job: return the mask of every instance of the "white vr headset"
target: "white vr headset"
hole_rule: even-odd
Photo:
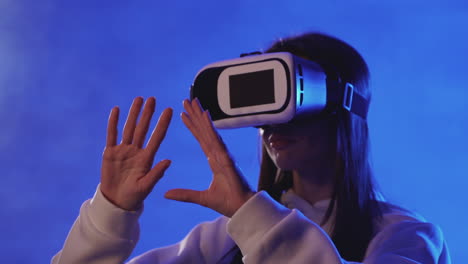
[[[239,58],[212,63],[202,68],[196,76],[190,92],[191,99],[198,98],[203,108],[209,111],[216,128],[233,128],[259,126],[286,123],[295,118],[308,114],[318,114],[325,110],[336,111],[341,108],[367,119],[368,101],[354,89],[353,85],[349,83],[341,83],[339,76],[332,73],[327,73],[316,63],[306,60],[287,52],[279,52],[245,56]]]

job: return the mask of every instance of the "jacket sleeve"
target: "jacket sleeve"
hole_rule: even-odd
[[[139,226],[138,219],[142,212],[142,210],[135,212],[126,211],[117,207],[108,201],[102,194],[98,186],[98,188],[93,198],[84,202],[81,207],[79,215],[72,227],[67,237],[62,250],[53,257],[51,263],[56,264],[77,264],[81,263],[98,264],[110,264],[123,263],[130,255],[136,245],[139,238]]]
[[[213,221],[202,223],[193,228],[185,238],[178,243],[165,247],[153,249],[131,260],[128,264],[169,264],[185,264],[190,263],[205,264],[224,263],[225,259],[229,259],[229,252],[235,245],[231,238],[227,235],[226,228],[228,218],[224,217],[220,217]]]
[[[297,210],[290,210],[273,200],[265,191],[258,193],[243,205],[233,216],[228,224],[228,232],[240,248],[244,256],[243,260],[245,264],[254,263],[267,263],[272,264],[283,263],[338,264],[354,263],[342,259],[330,238],[318,225],[308,219]],[[383,228],[374,238],[370,244],[363,263],[370,264],[414,264],[418,263],[431,264],[449,264],[450,260],[440,230],[431,224],[415,221],[399,221]]]
[[[80,214],[69,233],[62,250],[53,257],[51,264],[111,264],[124,263],[135,247],[139,237],[139,226],[138,219],[143,211],[133,212],[126,211],[115,206],[104,197],[98,188],[94,197],[83,204],[80,210]],[[181,242],[165,247],[151,250],[129,261],[128,264],[167,263],[175,264],[190,263],[215,263],[235,245],[232,239],[227,235],[226,228],[228,218],[220,217],[214,221],[202,223],[196,226]]]

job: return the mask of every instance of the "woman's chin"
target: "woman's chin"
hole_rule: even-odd
[[[296,164],[294,164],[294,162],[289,159],[278,158],[274,160],[274,162],[277,168],[281,170],[290,171],[288,170],[293,170],[296,168]]]

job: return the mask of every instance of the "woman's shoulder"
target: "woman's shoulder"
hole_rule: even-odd
[[[377,226],[376,234],[373,240],[394,241],[400,241],[399,243],[416,243],[418,241],[426,245],[431,245],[435,248],[437,248],[441,251],[445,251],[446,249],[445,241],[443,233],[441,229],[438,225],[427,220],[421,215],[416,212],[394,204],[386,202],[381,202],[383,210],[383,214]]]
[[[425,218],[421,215],[414,211],[409,210],[405,208],[392,203],[387,202],[383,201],[379,201],[382,209],[382,217],[379,224],[381,228],[390,225],[402,222],[419,222],[423,223],[427,222]]]
[[[431,263],[446,264],[450,263],[450,258],[449,254],[442,231],[437,225],[427,221],[424,217],[415,212],[393,204],[385,202],[380,202],[383,213],[382,217],[377,225],[376,233],[369,245],[366,255],[366,260],[371,261],[401,256],[410,259],[418,260],[418,263]]]

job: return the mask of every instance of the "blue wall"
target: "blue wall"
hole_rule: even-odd
[[[386,3],[370,1],[356,3],[336,1],[176,1],[116,1],[0,0],[0,165],[2,184],[0,196],[2,202],[0,250],[4,263],[46,263],[61,246],[82,202],[93,195],[99,180],[101,154],[104,146],[107,117],[112,106],[119,105],[125,114],[134,96],[157,96],[159,110],[172,105],[176,113],[167,138],[155,159],[173,159],[172,166],[147,200],[145,212],[141,219],[142,236],[133,256],[153,248],[178,241],[198,222],[215,218],[218,214],[200,206],[165,200],[162,196],[166,190],[177,187],[204,189],[209,185],[211,174],[201,150],[177,116],[182,111],[181,102],[188,94],[188,88],[197,70],[208,62],[235,57],[244,52],[260,50],[277,38],[310,30],[319,30],[342,38],[357,48],[363,55],[371,68],[374,93],[370,116],[374,167],[379,184],[389,200],[420,213],[443,229],[455,263],[463,263],[468,256],[465,249],[468,232],[467,188],[468,184],[468,114],[467,110],[468,6],[461,1],[438,5],[425,1],[409,3],[403,0]],[[251,183],[256,184],[258,165],[258,141],[255,129],[221,131],[228,146]]]

